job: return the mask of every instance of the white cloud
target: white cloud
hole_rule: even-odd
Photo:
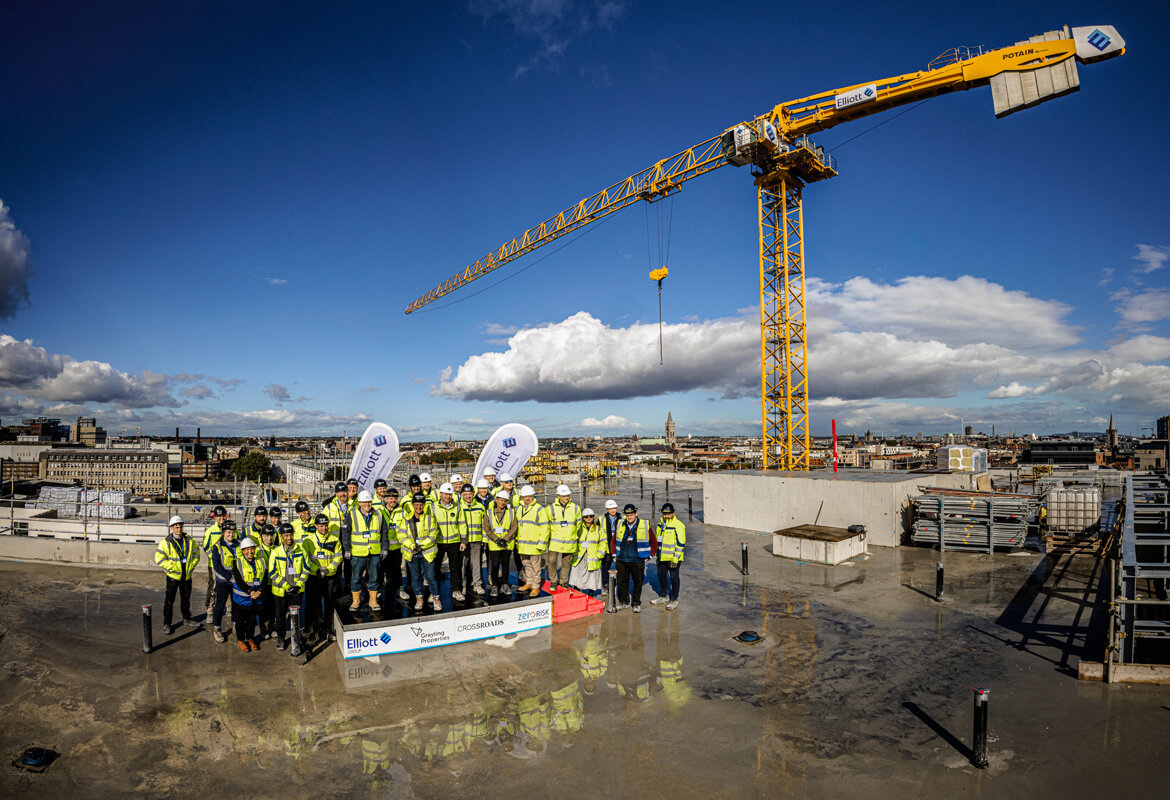
[[[506,19],[515,34],[538,41],[538,49],[514,70],[513,78],[518,78],[539,67],[558,69],[571,44],[586,33],[597,28],[609,29],[624,15],[625,5],[609,0],[486,0],[471,5],[471,10],[487,23],[498,16]]]
[[[658,366],[658,324],[635,324],[626,328],[611,328],[583,310],[564,320],[519,331],[508,339],[507,351],[472,356],[454,372],[449,366],[441,375],[435,394],[477,400],[564,402],[592,399],[619,399],[704,388],[733,395],[741,392],[758,372],[747,355],[754,340],[758,349],[758,332],[743,319],[714,320],[693,324],[682,323],[663,326],[666,365]]]
[[[13,318],[20,308],[29,305],[28,279],[32,276],[29,240],[15,225],[10,216],[10,209],[0,199],[0,320],[7,320]]]
[[[1170,319],[1170,289],[1159,288],[1136,291],[1126,288],[1113,292],[1109,298],[1116,303],[1115,310],[1120,318],[1120,324],[1124,327],[1139,329],[1160,321]]]
[[[807,292],[810,320],[837,320],[843,327],[885,331],[904,338],[935,340],[949,344],[987,343],[1015,347],[1063,347],[1079,342],[1079,332],[1066,319],[1072,310],[1067,304],[1046,300],[974,276],[963,276],[953,279],[924,276],[909,276],[890,284],[881,284],[864,277],[855,277],[841,284],[833,284],[814,278],[809,280]]]
[[[1137,269],[1139,273],[1149,274],[1164,267],[1170,256],[1170,247],[1163,245],[1155,245],[1137,244],[1138,253],[1132,258],[1143,265]]]
[[[1030,394],[1035,391],[1033,387],[1023,385],[1016,381],[1012,381],[1009,385],[1002,385],[988,393],[986,397],[990,399],[999,399],[1016,398]]]
[[[279,286],[287,284],[287,280],[282,278],[274,277],[268,277],[266,280],[270,285]]]
[[[591,417],[587,417],[580,422],[581,427],[589,429],[630,429],[643,427],[640,423],[633,422],[624,417],[610,414],[601,419]]]
[[[27,394],[57,402],[112,403],[131,408],[144,408],[156,406],[176,407],[182,404],[170,393],[168,376],[147,370],[135,375],[118,370],[106,362],[77,360],[67,355],[51,354],[31,340],[18,340],[6,334],[0,334],[0,388],[19,390]]]

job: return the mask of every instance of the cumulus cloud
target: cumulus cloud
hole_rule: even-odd
[[[97,411],[89,412],[98,418],[98,422],[109,430],[137,426],[148,432],[172,432],[176,426],[186,429],[200,426],[205,436],[251,434],[260,431],[303,435],[327,433],[331,434],[362,429],[373,419],[365,414],[343,415],[315,409],[302,409],[272,408],[246,411],[216,411],[210,410],[166,413],[149,410],[122,409],[114,411]]]
[[[981,278],[966,275],[953,279],[924,276],[910,276],[885,285],[860,276],[838,285],[813,278],[808,281],[807,298],[810,320],[838,320],[912,339],[929,339],[953,345],[984,343],[1016,347],[1065,347],[1079,342],[1079,332],[1066,318],[1072,310],[1070,306],[1056,301],[1044,300]]]
[[[591,417],[587,417],[580,422],[581,427],[589,429],[624,429],[639,428],[643,426],[639,423],[633,422],[624,417],[610,414],[601,419]]]
[[[1020,397],[1034,392],[1034,388],[1021,384],[1017,381],[1013,381],[1007,385],[1002,385],[985,395],[990,399],[1003,399]]]
[[[275,286],[279,286],[287,284],[287,280],[282,278],[274,277],[269,277],[265,280],[271,285]]]
[[[10,215],[10,209],[0,199],[0,320],[12,319],[22,306],[29,305],[28,279],[32,276],[29,240],[15,225]]]
[[[1138,272],[1148,274],[1163,268],[1170,257],[1170,247],[1163,245],[1156,245],[1136,244],[1138,253],[1132,257],[1142,265],[1138,268]]]
[[[195,384],[195,385],[184,387],[179,390],[179,395],[187,398],[202,400],[216,397],[215,393],[210,387],[205,384]]]
[[[750,351],[753,338],[758,349],[758,333],[742,319],[715,320],[693,324],[682,323],[663,326],[663,342],[667,356],[665,366],[658,366],[658,325],[640,323],[624,328],[612,328],[583,310],[564,320],[518,331],[509,338],[506,352],[474,355],[455,371],[449,367],[442,372],[435,394],[478,400],[564,402],[593,399],[620,399],[705,388],[734,396],[750,385],[752,374],[758,374],[750,361],[737,355]]]
[[[51,354],[31,340],[18,340],[6,334],[0,334],[0,389],[13,389],[51,401],[64,402],[114,403],[129,408],[144,408],[157,406],[176,407],[182,404],[170,393],[170,382],[167,376],[147,370],[137,375],[118,370],[106,362],[77,360],[67,355]]]

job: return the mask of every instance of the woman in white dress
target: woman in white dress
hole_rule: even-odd
[[[587,507],[582,513],[582,525],[577,549],[569,578],[570,586],[587,594],[599,596],[602,588],[602,562],[607,547],[604,534],[593,509]]]

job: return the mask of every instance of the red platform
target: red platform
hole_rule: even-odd
[[[564,587],[553,589],[547,580],[542,584],[542,590],[553,597],[553,613],[554,623],[566,621],[604,612],[604,602],[572,589]]]

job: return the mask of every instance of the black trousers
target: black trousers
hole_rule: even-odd
[[[257,613],[258,620],[262,636],[273,630],[275,626],[275,609],[274,598],[269,587],[265,586],[262,590],[262,595],[259,601],[259,607]]]
[[[340,577],[339,572],[333,575],[324,577],[317,575],[310,576],[307,587],[308,598],[306,603],[305,624],[319,626],[324,630],[330,630],[333,624],[334,614]]]
[[[289,616],[289,609],[293,606],[300,606],[301,630],[304,631],[304,615],[306,611],[304,604],[304,595],[300,592],[287,590],[283,596],[273,596],[275,611],[275,628],[278,638],[283,638],[287,626],[290,626],[291,620]]]
[[[383,553],[380,575],[383,582],[383,595],[380,604],[384,609],[388,604],[399,603],[398,593],[402,585],[402,561],[401,550],[397,549]]]
[[[238,603],[233,603],[233,618],[237,641],[244,642],[257,639],[256,630],[259,600],[247,606],[243,606]]]
[[[524,580],[524,569],[522,560],[518,550],[512,549],[514,564],[517,576],[517,584],[521,584]]]
[[[184,620],[191,618],[190,598],[192,590],[192,581],[189,577],[185,580],[178,580],[167,576],[166,581],[164,606],[163,611],[163,624],[169,627],[172,621],[176,592],[179,596],[181,612]]]
[[[214,571],[212,566],[209,562],[207,567],[208,577],[205,608],[213,608],[213,604],[215,596],[215,589],[216,583],[214,575]],[[210,553],[208,556],[210,562]]]
[[[629,562],[618,560],[617,565],[617,588],[618,602],[623,603],[630,602],[630,583],[632,580],[632,604],[640,605],[645,574],[645,567],[643,561]]]
[[[214,628],[220,629],[226,608],[227,602],[232,593],[232,584],[227,582],[220,582],[215,585],[214,598],[214,603],[212,615],[212,624]]]
[[[656,563],[660,595],[674,601],[678,600],[679,592],[679,576],[680,562],[659,561]]]
[[[488,550],[489,578],[490,584],[498,588],[507,583],[511,565],[511,556],[513,551],[509,550]]]
[[[443,555],[446,554],[448,560],[451,592],[463,592],[463,558],[464,554],[460,549],[460,542],[453,543],[439,545],[439,555],[435,562],[437,566]],[[437,574],[435,579],[440,580]]]

